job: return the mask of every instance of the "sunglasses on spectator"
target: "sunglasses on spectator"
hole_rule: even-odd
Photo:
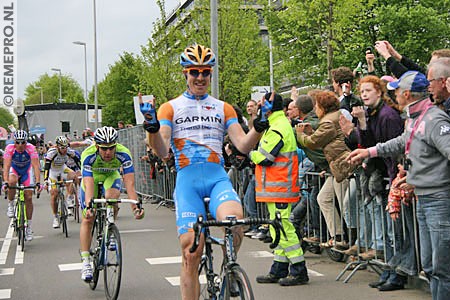
[[[23,144],[21,145],[28,143],[25,141],[15,141],[15,144],[20,145],[18,144]]]
[[[111,151],[115,149],[116,148],[116,144],[112,145],[105,146],[99,145],[97,146],[104,151],[110,150]]]
[[[201,73],[203,77],[207,77],[211,75],[211,70],[213,69],[208,68],[204,69],[188,68],[190,69],[186,69],[187,74],[188,73],[195,78],[198,78]]]

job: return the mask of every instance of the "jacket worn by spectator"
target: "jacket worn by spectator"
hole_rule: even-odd
[[[435,107],[429,98],[415,103],[409,107],[409,111],[404,133],[396,138],[383,143],[376,144],[376,147],[369,148],[370,156],[376,156],[386,157],[404,154],[406,145],[410,139],[412,130],[422,111],[430,106],[424,116],[412,137],[408,157],[411,162],[408,172],[407,178],[407,182],[415,187],[415,193],[418,195],[427,195],[450,190],[450,145],[449,141],[450,129],[450,118],[446,113],[437,107]]]

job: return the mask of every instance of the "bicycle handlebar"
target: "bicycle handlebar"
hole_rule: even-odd
[[[191,254],[196,251],[198,247],[200,238],[200,233],[204,227],[231,227],[241,225],[253,225],[268,224],[273,226],[275,230],[276,234],[275,238],[269,246],[273,250],[279,243],[281,235],[280,230],[286,239],[286,234],[282,225],[281,220],[281,213],[277,210],[275,214],[275,219],[272,220],[263,218],[253,218],[253,217],[241,219],[222,220],[220,221],[214,220],[210,220],[204,221],[204,217],[200,214],[197,219],[197,222],[193,226],[194,233],[195,235],[193,244],[189,250]]]
[[[89,209],[93,209],[94,208],[94,204],[110,204],[123,203],[127,203],[136,204],[139,209],[142,209],[142,204],[140,201],[132,199],[91,199],[87,208]]]
[[[23,190],[34,190],[39,186],[35,185],[31,185],[27,186],[21,185],[17,185],[13,186],[7,186],[5,193],[5,199],[7,199],[7,191],[8,189]],[[37,198],[41,197],[40,196],[40,192],[37,193]]]

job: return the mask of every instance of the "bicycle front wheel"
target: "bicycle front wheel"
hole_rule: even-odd
[[[18,225],[17,224],[18,233],[18,244],[21,248],[22,253],[24,251],[25,237],[25,205],[23,201],[18,200],[18,207],[17,205],[18,211],[17,219]]]
[[[249,278],[243,269],[238,265],[233,265],[226,276],[225,283],[225,293],[223,299],[227,300],[231,299],[254,300],[254,297]]]
[[[107,239],[104,244],[105,246],[105,264],[104,273],[105,295],[108,300],[113,300],[117,299],[119,293],[121,281],[122,269],[122,254],[120,234],[118,229],[115,224],[110,224],[108,230]]]
[[[68,235],[67,220],[68,213],[64,195],[63,194],[59,194],[57,199],[58,207],[58,211],[60,219],[60,221],[63,233],[67,239]]]
[[[100,224],[99,224],[96,219],[92,228],[91,237],[91,241],[90,252],[93,263],[93,277],[91,281],[89,283],[90,289],[95,290],[98,282],[99,274],[101,266],[101,238],[99,235],[101,231]]]

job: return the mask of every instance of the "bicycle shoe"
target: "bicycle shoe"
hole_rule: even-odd
[[[14,206],[14,202],[13,201],[9,201],[8,204],[7,213],[7,217],[12,218],[14,217],[15,210]]]
[[[91,264],[90,265],[89,261],[84,261],[82,265],[81,275],[81,279],[86,282],[90,282],[92,280],[93,276],[93,272]]]
[[[55,229],[60,227],[59,217],[57,216],[55,216],[53,220],[53,228]]]
[[[108,246],[108,250],[113,251],[117,250],[116,249],[116,239],[113,237],[112,236],[109,240]]]
[[[25,235],[25,240],[28,241],[32,241],[33,239],[33,232],[31,227],[27,226],[26,228]]]

